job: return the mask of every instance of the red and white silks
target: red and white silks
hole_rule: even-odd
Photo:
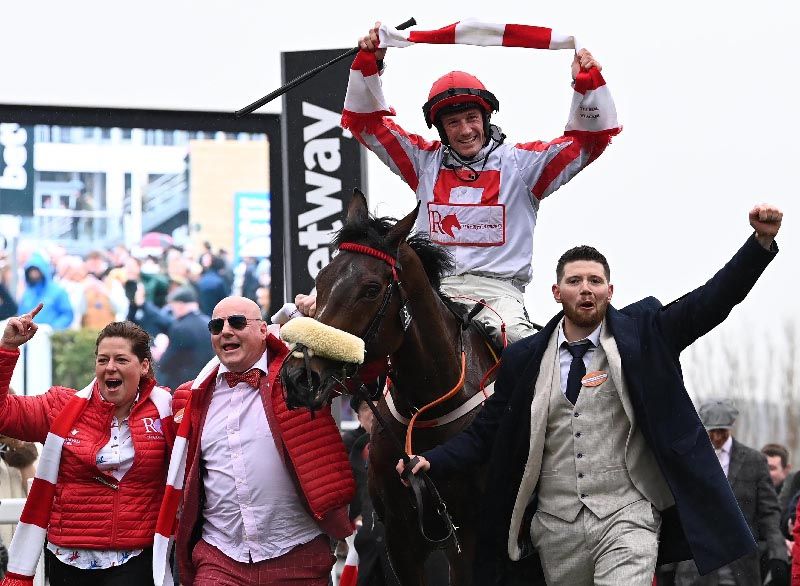
[[[95,384],[94,379],[89,385],[74,395],[55,418],[46,439],[37,467],[37,471],[9,549],[8,571],[2,582],[2,586],[31,586],[38,561],[43,549],[60,467],[61,454],[66,437],[73,428],[88,404]],[[171,394],[165,389],[154,386],[149,397],[156,407],[163,425],[172,425]]]
[[[574,37],[557,33],[549,28],[526,25],[489,23],[469,19],[432,31],[401,31],[382,24],[379,33],[379,43],[381,48],[396,47],[406,47],[416,44],[462,44],[482,46],[498,46],[543,49],[570,49],[576,51],[582,48]],[[358,130],[369,123],[369,118],[396,114],[384,97],[374,53],[360,51],[351,66],[349,85],[342,116],[342,126],[349,129]],[[619,128],[615,107],[601,74],[596,68],[579,73],[574,85],[575,93],[566,130],[580,132],[601,132]]]

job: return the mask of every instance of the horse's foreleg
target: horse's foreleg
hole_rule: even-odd
[[[386,518],[386,545],[389,559],[400,586],[426,586],[424,575],[425,560],[429,552],[420,549],[418,540],[409,538],[404,526],[392,525],[392,518]]]

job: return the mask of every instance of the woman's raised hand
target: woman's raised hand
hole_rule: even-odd
[[[17,317],[10,318],[7,323],[0,340],[0,347],[12,349],[17,349],[32,338],[38,329],[38,325],[33,320],[43,307],[43,303],[39,303],[32,311]]]

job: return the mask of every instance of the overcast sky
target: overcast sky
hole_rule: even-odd
[[[600,60],[624,129],[600,159],[542,203],[534,240],[534,279],[526,295],[532,319],[543,323],[558,309],[550,294],[556,258],[566,249],[581,242],[594,245],[610,258],[617,307],[651,294],[666,302],[707,280],[750,234],[746,213],[755,202],[776,202],[787,214],[779,241],[782,250],[747,300],[734,312],[727,330],[760,338],[772,335],[779,321],[798,320],[800,212],[796,174],[800,152],[796,36],[800,13],[797,1],[748,3],[722,2],[476,2],[370,2],[162,1],[69,3],[48,1],[6,3],[3,10],[1,102],[18,103],[235,111],[280,85],[280,51],[351,47],[376,19],[396,24],[414,15],[421,29],[437,28],[470,16],[487,20],[547,26],[577,37]],[[570,101],[569,52],[495,48],[417,46],[389,51],[383,87],[403,127],[427,134],[420,110],[433,80],[446,71],[460,68],[476,74],[501,101],[494,119],[513,142],[554,138],[562,133]],[[370,156],[368,194],[373,211],[402,216],[415,204],[412,192]],[[279,100],[262,111],[278,112]]]

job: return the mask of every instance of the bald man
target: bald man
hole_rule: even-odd
[[[278,585],[327,586],[334,560],[330,539],[341,539],[353,532],[346,510],[353,493],[327,494],[324,503],[307,489],[311,482],[324,478],[337,487],[352,483],[350,467],[336,424],[328,411],[318,412],[312,420],[307,410],[287,411],[278,373],[289,348],[268,329],[255,302],[243,297],[229,297],[217,303],[208,326],[216,358],[207,364],[193,382],[185,383],[176,391],[173,403],[177,419],[183,417],[179,407],[191,399],[190,426],[183,497],[183,510],[177,531],[177,556],[181,583],[199,586]],[[320,457],[311,461],[301,456],[307,453],[312,445]]]

